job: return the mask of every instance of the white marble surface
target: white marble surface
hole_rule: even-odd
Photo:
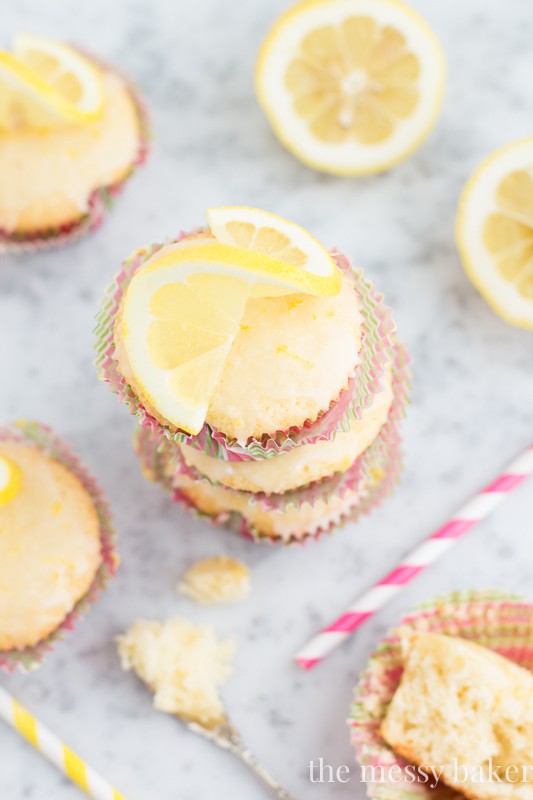
[[[332,765],[353,764],[345,721],[356,677],[381,634],[407,609],[434,592],[468,586],[495,586],[531,592],[533,488],[525,485],[504,506],[312,674],[303,674],[290,661],[297,647],[451,513],[532,439],[533,430],[533,337],[509,327],[495,317],[464,277],[453,242],[454,215],[460,187],[474,166],[495,147],[531,133],[532,0],[413,0],[443,42],[449,61],[449,81],[442,116],[432,137],[411,159],[388,174],[365,180],[340,180],[313,173],[292,159],[275,141],[255,101],[252,86],[253,58],[263,34],[286,0],[255,1],[231,6],[221,0],[93,0],[81,4],[70,0],[21,0],[2,9],[2,44],[17,30],[30,30],[76,41],[117,62],[139,82],[151,107],[155,131],[154,153],[146,169],[133,179],[110,221],[94,236],[67,250],[0,262],[0,418],[35,417],[47,421],[70,440],[107,489],[115,513],[123,562],[118,579],[73,636],[57,648],[40,672],[0,680],[119,787],[129,800],[210,800],[215,797],[263,798],[263,791],[234,761],[151,709],[149,697],[134,678],[120,673],[112,638],[137,615],[157,618],[181,613],[239,638],[236,676],[224,694],[233,719],[253,749],[299,799],[364,797],[354,766],[348,784],[310,785],[308,761],[322,757]],[[201,222],[206,206],[242,202],[267,207],[302,223],[326,243],[338,245],[366,268],[395,308],[399,329],[416,359],[413,402],[405,429],[406,471],[397,495],[370,518],[327,539],[287,551],[252,544],[190,518],[141,477],[129,443],[134,422],[95,376],[91,361],[93,316],[104,285],[131,248]],[[253,570],[253,593],[249,602],[230,610],[205,611],[176,596],[174,587],[184,568],[198,557],[220,552],[241,556]],[[80,794],[9,730],[0,725],[0,797],[4,800],[75,800]]]

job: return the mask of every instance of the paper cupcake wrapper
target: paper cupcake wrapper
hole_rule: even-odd
[[[403,416],[409,376],[409,361],[405,350],[400,347],[397,354],[398,374],[398,392],[388,420],[375,441],[361,457],[352,488],[355,492],[353,505],[328,523],[311,531],[302,531],[296,536],[285,538],[267,535],[255,527],[238,512],[224,512],[211,516],[199,510],[185,493],[175,486],[166,469],[168,465],[161,437],[148,429],[141,427],[136,436],[136,446],[143,472],[148,479],[161,485],[170,494],[171,499],[200,518],[233,530],[255,541],[286,544],[301,544],[310,539],[315,539],[350,521],[356,521],[361,516],[370,512],[392,493],[400,477],[402,466],[401,439],[399,433],[399,422]],[[329,490],[322,485],[320,490],[322,499],[328,499],[336,493],[334,489]],[[351,488],[347,483],[343,495]],[[282,513],[284,509],[278,508],[276,513]],[[356,494],[364,488],[361,495]]]
[[[71,631],[80,615],[86,613],[99,596],[100,592],[106,588],[108,581],[115,573],[119,563],[115,548],[115,536],[110,509],[102,491],[97,482],[84,467],[68,445],[46,426],[37,422],[22,420],[12,425],[0,427],[0,441],[13,441],[36,446],[53,459],[67,468],[81,483],[93,501],[100,525],[102,563],[88,592],[81,598],[58,628],[46,638],[34,646],[6,651],[0,651],[0,669],[11,673],[17,669],[27,671],[37,668],[56,642],[64,637],[65,632]]]
[[[231,490],[233,494],[241,495],[246,501],[251,500],[265,510],[283,511],[290,507],[299,507],[305,503],[313,505],[320,501],[327,501],[334,495],[344,497],[348,491],[357,491],[361,486],[370,484],[373,475],[382,470],[380,465],[384,455],[400,444],[399,424],[404,417],[410,385],[409,357],[404,346],[397,343],[394,351],[392,377],[393,401],[386,421],[379,434],[372,444],[357,458],[348,470],[281,494],[252,493],[247,491]],[[137,435],[139,439],[139,449],[148,453],[155,449],[157,456],[157,469],[158,479],[179,490],[169,473],[173,471],[176,479],[184,475],[195,481],[227,489],[223,484],[213,482],[196,468],[187,464],[178,445],[158,432],[145,428],[140,428]],[[149,463],[154,464],[154,455],[147,456]]]
[[[128,258],[106,292],[97,318],[96,335],[96,364],[100,379],[108,383],[111,389],[143,425],[160,432],[172,441],[188,444],[216,458],[235,461],[268,458],[288,451],[294,447],[334,438],[336,432],[348,430],[352,421],[361,416],[363,409],[371,405],[376,394],[383,390],[384,367],[393,355],[395,326],[390,309],[384,305],[382,295],[375,290],[373,284],[364,277],[362,271],[353,269],[348,259],[337,251],[331,251],[339,267],[351,277],[359,296],[363,318],[363,339],[359,363],[344,390],[318,418],[262,438],[241,442],[229,438],[206,423],[196,437],[163,425],[150,414],[119,371],[115,355],[114,328],[121,300],[135,272],[155,253],[166,245],[180,241],[189,234],[181,232],[176,238],[141,249]]]
[[[397,756],[380,736],[380,727],[389,704],[399,684],[403,670],[401,640],[413,632],[429,632],[463,637],[495,651],[533,672],[533,603],[514,595],[494,590],[467,590],[429,600],[403,619],[400,624],[392,629],[373,654],[355,690],[355,697],[348,722],[357,759],[362,766],[376,766],[375,774],[379,775],[382,766],[385,777],[396,764],[404,772],[408,762]],[[441,800],[462,800],[464,796],[442,784],[432,791],[423,784],[403,783],[395,778],[394,782],[378,781],[366,784],[368,795],[376,800],[419,800],[424,797]]]
[[[139,146],[137,156],[128,173],[118,182],[94,190],[88,201],[88,211],[78,220],[67,224],[29,233],[10,233],[0,229],[0,254],[18,254],[35,252],[71,244],[86,235],[95,231],[102,223],[112,208],[116,197],[121,193],[125,185],[137,169],[144,164],[148,156],[151,131],[147,107],[137,88],[129,78],[112,66],[78,48],[86,56],[103,68],[117,74],[126,85],[136,108],[139,124]]]

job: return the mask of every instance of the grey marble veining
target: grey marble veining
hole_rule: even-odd
[[[0,264],[0,419],[37,416],[68,438],[105,487],[115,512],[123,563],[117,579],[74,634],[53,653],[39,673],[0,680],[48,724],[116,784],[129,800],[210,800],[215,797],[263,798],[263,791],[232,758],[186,732],[177,722],[152,711],[147,692],[118,666],[113,639],[137,615],[156,618],[179,613],[239,638],[236,675],[223,692],[233,719],[254,751],[300,799],[364,797],[354,766],[349,784],[321,785],[309,783],[308,762],[321,757],[333,765],[354,764],[345,721],[356,677],[380,636],[406,610],[432,593],[470,586],[494,586],[531,592],[533,488],[524,485],[487,523],[479,527],[314,672],[305,675],[291,663],[295,649],[486,482],[533,438],[533,338],[500,322],[473,289],[462,271],[453,240],[454,215],[461,186],[475,165],[496,146],[531,133],[531,0],[449,0],[445,3],[412,0],[441,38],[448,56],[449,78],[442,116],[432,136],[412,158],[389,173],[369,179],[343,180],[317,174],[299,164],[277,144],[254,99],[252,76],[254,57],[264,32],[286,4],[285,0],[255,1],[231,7],[221,0],[124,0],[75,3],[70,0],[21,0],[2,9],[2,40],[23,29],[76,41],[117,63],[139,83],[149,102],[155,131],[154,151],[147,167],[132,180],[111,219],[96,235],[68,249],[24,258],[3,258]],[[97,302],[107,281],[133,247],[201,223],[206,206],[233,203],[260,205],[301,222],[327,244],[339,246],[367,270],[394,307],[400,331],[415,358],[414,398],[405,427],[406,471],[396,496],[368,519],[317,543],[288,550],[257,546],[197,521],[177,509],[140,475],[131,447],[133,421],[96,377],[92,364],[92,328]],[[217,553],[236,554],[252,567],[253,592],[249,602],[235,608],[206,611],[177,596],[174,588],[184,568],[199,557]],[[0,725],[0,797],[4,800],[76,800],[81,794],[9,730]]]

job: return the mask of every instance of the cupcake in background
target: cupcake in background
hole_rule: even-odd
[[[44,37],[21,35],[14,39],[12,52],[0,51],[0,228],[0,252],[14,252],[67,243],[96,228],[104,219],[113,199],[137,166],[143,162],[147,151],[147,116],[140,99],[129,81],[113,69],[72,47]]]
[[[162,484],[176,501],[255,538],[289,542],[315,536],[374,506],[395,484],[400,468],[399,423],[405,406],[408,380],[407,355],[396,339],[391,313],[371,283],[339,253],[330,253],[299,226],[259,209],[236,207],[209,210],[207,231],[180,235],[176,240],[136,251],[108,290],[98,322],[98,368],[101,376],[145,425],[136,442],[145,474]]]
[[[34,422],[20,422],[13,425],[0,427],[0,668],[11,671],[18,667],[31,669],[37,666],[46,652],[63,631],[72,628],[77,615],[91,604],[116,570],[117,562],[113,547],[114,536],[109,509],[100,489],[65,443],[44,426]]]
[[[409,614],[389,632],[374,652],[360,678],[348,722],[352,740],[367,788],[368,795],[376,800],[418,800],[438,796],[444,800],[454,800],[462,794],[476,800],[530,798],[532,793],[530,757],[533,749],[533,603],[527,599],[495,590],[465,590],[429,600]],[[493,766],[499,778],[490,773]]]

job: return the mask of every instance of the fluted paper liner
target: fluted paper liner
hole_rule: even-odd
[[[96,334],[96,364],[100,378],[109,383],[111,389],[143,425],[160,432],[173,441],[187,444],[201,450],[211,456],[226,460],[255,460],[274,456],[300,445],[331,439],[340,431],[347,431],[352,421],[361,416],[363,409],[371,405],[375,395],[383,389],[382,382],[385,366],[393,356],[395,327],[390,309],[384,305],[383,298],[363,275],[362,271],[353,269],[347,258],[336,250],[331,251],[338,266],[351,277],[358,295],[363,316],[363,339],[359,362],[345,389],[341,393],[319,417],[270,436],[266,434],[261,440],[250,438],[245,443],[229,438],[206,423],[196,437],[163,425],[147,412],[131,387],[120,373],[115,355],[114,328],[121,300],[135,272],[155,253],[166,245],[178,242],[191,233],[181,232],[176,238],[138,250],[124,262],[121,270],[106,291],[97,319]]]
[[[326,502],[333,496],[345,496],[347,492],[354,492],[354,503],[347,512],[339,514],[333,522],[312,532],[303,531],[288,539],[268,536],[256,529],[239,512],[224,512],[212,517],[198,510],[176,483],[175,477],[183,473],[179,465],[173,477],[169,464],[175,469],[175,454],[178,448],[158,433],[148,428],[140,428],[136,436],[136,444],[143,471],[150,480],[158,482],[169,492],[173,500],[196,514],[217,524],[221,524],[256,540],[289,543],[300,543],[309,538],[317,538],[324,533],[332,531],[337,525],[356,520],[363,514],[368,513],[392,492],[399,478],[402,466],[400,423],[404,415],[410,376],[408,355],[404,347],[398,344],[394,356],[393,383],[394,397],[387,421],[374,441],[347,471],[322,480],[296,491],[270,496],[226,489],[229,493],[245,495],[246,499],[259,504],[263,509],[281,513],[290,506],[300,507],[304,503],[316,504],[320,499]],[[195,473],[193,480],[208,480]],[[189,468],[183,467],[186,475]]]
[[[380,727],[390,702],[399,684],[403,670],[401,640],[413,632],[427,632],[459,636],[491,649],[533,672],[533,603],[516,595],[494,590],[466,590],[429,600],[404,618],[382,641],[372,656],[355,690],[355,697],[348,722],[357,759],[362,766],[375,767],[379,778],[379,766],[383,767],[385,776],[396,764],[403,773],[408,763],[396,755],[380,735]],[[432,790],[424,784],[398,782],[378,781],[367,783],[367,794],[376,800],[419,800],[424,797],[441,800],[462,800],[463,795],[442,784]]]
[[[95,189],[89,199],[87,212],[78,220],[67,224],[29,233],[10,233],[0,229],[0,254],[15,254],[28,253],[57,248],[70,244],[99,228],[112,208],[115,200],[135,171],[145,163],[149,152],[150,126],[147,108],[143,99],[132,81],[118,70],[98,58],[86,53],[78,48],[83,54],[102,68],[118,75],[125,84],[135,105],[139,123],[139,144],[137,156],[129,171],[121,180],[109,185]]]
[[[13,441],[36,446],[53,459],[67,468],[81,483],[93,501],[100,525],[100,533],[102,562],[91,586],[85,596],[81,598],[58,628],[46,638],[34,646],[6,651],[0,651],[0,669],[11,673],[18,668],[27,671],[37,668],[56,642],[64,637],[65,632],[71,631],[80,615],[87,612],[116,571],[118,564],[118,558],[115,551],[115,536],[110,509],[101,489],[97,482],[84,467],[68,445],[46,426],[37,422],[23,420],[8,426],[0,426],[0,441]]]

